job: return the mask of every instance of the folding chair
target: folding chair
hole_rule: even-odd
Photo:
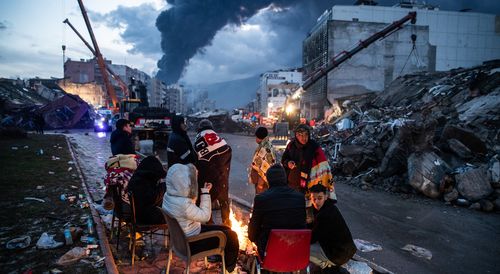
[[[256,261],[256,265],[257,273],[260,274],[262,269],[274,272],[295,272],[299,273],[301,269],[306,269],[307,273],[309,273],[309,264],[310,248],[311,230],[307,229],[294,230],[290,229],[273,229],[270,233],[263,260],[257,256]]]
[[[227,239],[224,233],[220,231],[212,231],[204,232],[194,236],[188,237],[185,235],[177,220],[173,217],[164,209],[160,208],[164,216],[169,227],[170,240],[169,245],[169,254],[167,264],[166,273],[169,273],[171,260],[172,260],[172,250],[180,258],[186,262],[186,273],[189,273],[191,262],[201,258],[205,258],[205,265],[207,261],[206,257],[214,255],[220,255],[222,258],[222,272],[225,273],[225,266],[224,251]],[[219,246],[216,248],[204,250],[196,254],[192,254],[189,243],[209,238],[218,238],[219,242]]]
[[[121,193],[120,189],[118,185],[108,186],[114,204],[112,217],[111,224],[111,232],[110,239],[112,239],[114,235],[114,230],[115,218],[118,222],[118,225],[116,234],[117,242],[117,249],[119,248],[120,238],[120,233],[123,226],[122,225],[123,221],[124,223],[129,224],[131,220],[131,216],[130,209],[129,205],[124,202],[121,197]]]
[[[136,218],[135,206],[135,202],[133,192],[128,191],[131,210],[131,217],[129,225],[130,227],[130,236],[129,247],[131,250],[131,257],[132,255],[131,263],[133,267],[135,258],[135,249],[137,240],[136,237],[136,233],[149,234],[151,243],[152,245],[152,238],[153,234],[158,234],[157,231],[162,230],[165,232],[158,235],[166,236],[167,234],[165,233],[168,227],[166,223],[156,224],[145,224],[137,223]]]

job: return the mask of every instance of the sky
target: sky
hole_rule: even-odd
[[[314,24],[318,16],[326,9],[335,4],[353,4],[353,0],[189,0],[83,0],[103,56],[117,64],[124,64],[141,70],[151,75],[157,74],[168,81],[200,85],[246,78],[271,70],[301,66],[301,46],[307,32]],[[94,57],[72,30],[62,22],[66,17],[91,44],[91,42],[76,0],[0,0],[0,78],[63,77],[63,54],[61,46],[66,45],[65,56],[74,60],[89,59]],[[500,0],[435,0],[426,3],[439,5],[442,10],[457,10],[470,7],[475,11],[500,14]],[[392,5],[395,1],[379,0],[379,5]]]

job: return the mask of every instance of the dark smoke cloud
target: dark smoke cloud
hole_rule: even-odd
[[[205,46],[209,45],[217,32],[222,28],[228,24],[234,24],[239,25],[254,15],[260,10],[267,7],[272,4],[278,7],[288,7],[296,4],[299,0],[283,0],[279,1],[261,0],[206,0],[202,1],[192,0],[170,0],[166,1],[173,7],[161,13],[156,22],[156,26],[161,33],[161,47],[164,55],[158,63],[159,71],[157,75],[158,77],[168,83],[174,83],[180,78],[187,63],[196,53],[202,51]]]

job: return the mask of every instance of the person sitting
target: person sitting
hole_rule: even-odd
[[[162,208],[163,208],[178,221],[183,231],[187,237],[197,235],[203,232],[218,230],[223,232],[226,236],[227,240],[224,252],[224,257],[227,271],[232,272],[235,268],[237,260],[239,245],[237,234],[228,227],[221,225],[208,225],[202,224],[209,221],[212,213],[210,196],[209,192],[212,187],[212,183],[205,183],[203,188],[201,188],[200,203],[199,208],[196,204],[198,193],[197,170],[193,164],[175,164],[168,169],[166,180],[167,190],[164,196]],[[218,239],[211,238],[190,243],[191,253],[197,253],[208,248],[215,248],[219,246]]]
[[[161,162],[154,156],[148,156],[142,160],[133,174],[128,184],[128,190],[133,193],[134,197],[136,216],[137,222],[143,224],[161,224],[166,223],[162,213],[157,207],[162,206],[163,197],[166,189],[165,182],[161,182],[161,179],[165,178],[166,172]]]
[[[268,169],[266,175],[269,185],[269,189],[255,196],[254,201],[254,205],[252,215],[248,227],[248,238],[257,245],[259,256],[263,258],[268,239],[269,234],[272,229],[302,229],[306,228],[306,216],[304,196],[303,194],[290,188],[287,184],[287,178],[284,168],[279,164],[275,164]]]
[[[310,198],[314,208],[313,212],[314,216],[314,220],[312,226],[312,233],[310,255],[310,261],[314,264],[320,267],[327,273],[337,273],[341,265],[346,263],[353,257],[356,252],[356,247],[354,243],[349,229],[343,217],[332,199],[328,195],[328,189],[322,184],[313,185],[309,190],[310,194]]]

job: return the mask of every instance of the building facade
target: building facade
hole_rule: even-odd
[[[270,104],[274,104],[268,99],[274,95],[278,96],[287,95],[279,92],[274,92],[276,88],[272,89],[277,85],[284,84],[293,84],[297,86],[302,85],[302,72],[298,69],[292,69],[290,70],[281,70],[266,72],[260,76],[260,80],[259,89],[257,90],[258,106],[259,111],[265,115],[268,115],[268,108]]]
[[[382,40],[375,42],[315,82],[302,96],[301,108],[306,118],[322,117],[325,110],[337,99],[365,93],[382,91],[394,79],[402,75],[418,71],[444,71],[459,67],[472,67],[488,60],[500,58],[500,20],[496,15],[464,12],[441,11],[434,7],[423,5],[410,5],[394,7],[370,6],[335,6],[321,16],[303,43],[303,57],[304,79],[310,77],[312,73],[343,52],[349,50],[359,42],[378,32],[393,22],[402,18],[411,11],[417,11],[416,25],[407,23],[404,27]],[[414,42],[410,39],[412,35],[417,35]]]
[[[172,84],[174,85],[169,85],[167,86],[163,105],[165,108],[169,109],[170,112],[181,113],[182,113],[183,107],[182,103],[183,101],[182,96],[183,98],[183,88],[182,86],[177,84]]]

